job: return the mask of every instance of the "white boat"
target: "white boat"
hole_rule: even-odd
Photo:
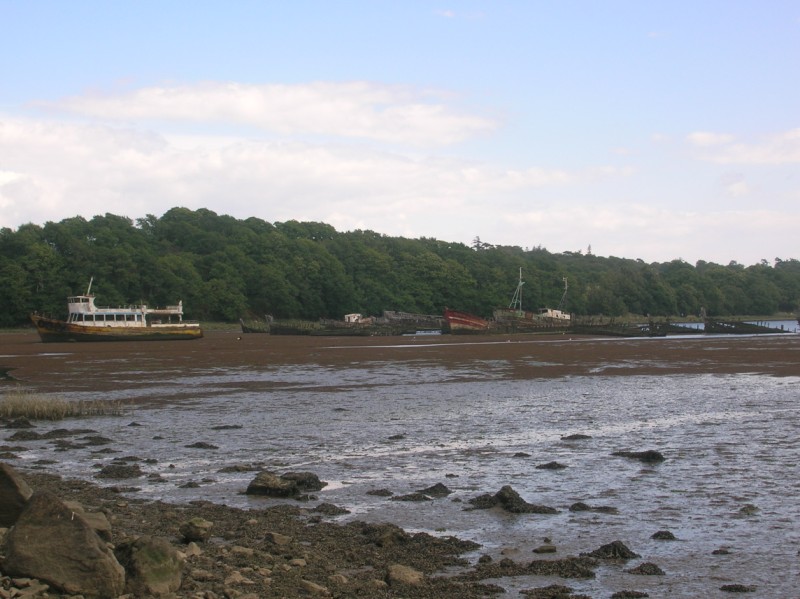
[[[96,307],[95,296],[91,294],[91,280],[85,294],[67,297],[68,314],[67,321],[34,314],[30,316],[43,342],[84,341],[185,340],[198,339],[203,337],[203,332],[198,321],[183,321],[183,306],[180,300],[178,304],[161,308],[151,308],[146,305],[135,305],[120,307]]]

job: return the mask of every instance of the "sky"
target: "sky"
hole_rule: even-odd
[[[669,2],[546,0],[429,1],[425,0],[97,1],[0,0],[0,229],[110,213],[135,219],[162,215],[172,207],[202,208],[240,219],[256,217],[272,223],[292,220],[328,223],[338,231],[369,230],[390,236],[534,248],[645,260],[754,264],[800,258],[800,4],[797,0],[673,0]]]

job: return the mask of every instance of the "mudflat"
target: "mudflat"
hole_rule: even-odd
[[[329,367],[357,363],[420,360],[455,367],[482,360],[502,360],[512,366],[509,376],[516,378],[548,378],[602,372],[606,375],[728,373],[748,372],[781,376],[800,375],[800,335],[793,333],[751,336],[681,336],[662,338],[627,339],[554,335],[530,335],[508,336],[457,335],[398,337],[345,337],[273,336],[261,334],[242,334],[237,331],[211,331],[202,339],[193,341],[78,343],[41,343],[35,333],[0,333],[0,370],[25,387],[44,392],[72,389],[76,369],[80,374],[79,388],[99,390],[113,383],[113,374],[134,368],[147,370],[151,375],[160,370],[165,378],[177,370],[204,370],[216,368],[314,364]]]

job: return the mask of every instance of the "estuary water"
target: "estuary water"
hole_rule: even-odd
[[[39,424],[35,431],[84,428],[111,441],[106,445],[58,445],[45,441],[25,442],[14,467],[42,467],[104,485],[131,485],[139,497],[178,502],[202,499],[255,510],[278,502],[243,494],[256,471],[222,472],[223,467],[248,465],[258,470],[313,472],[329,484],[308,505],[327,501],[351,512],[336,519],[392,522],[405,529],[472,539],[482,545],[470,558],[486,554],[528,563],[547,537],[557,548],[556,558],[588,552],[617,539],[642,556],[636,561],[604,564],[590,581],[532,577],[498,580],[512,598],[522,589],[558,583],[596,598],[624,589],[635,589],[656,597],[726,597],[723,585],[740,584],[755,588],[749,597],[800,597],[800,344],[796,335],[709,339],[597,340],[533,340],[529,344],[436,340],[435,348],[415,339],[394,339],[361,346],[355,341],[318,340],[313,347],[281,350],[280,341],[263,336],[228,336],[200,346],[191,341],[190,356],[167,357],[154,347],[79,348],[62,344],[0,350],[0,365],[15,364],[20,384],[71,400],[120,400],[125,414]],[[470,510],[469,500],[509,485],[526,501],[557,508],[557,515],[513,514],[496,510]],[[136,461],[149,476],[120,482],[94,478],[99,468],[122,456]],[[383,488],[398,497],[439,483],[451,490],[449,497],[419,502],[400,501],[367,493]],[[656,465],[613,455],[617,451],[658,450],[666,459]],[[662,576],[638,576],[625,571],[642,562],[654,562],[666,573]],[[574,512],[568,508],[576,502],[615,510]],[[672,531],[677,541],[654,540],[650,537],[659,530]],[[60,386],[40,376],[43,368],[62,377]],[[272,358],[261,362],[262,344],[269,345]],[[555,461],[564,469],[536,468]],[[741,350],[741,364],[731,364],[732,356]],[[780,374],[766,367],[780,360]],[[211,351],[219,359],[199,363]]]

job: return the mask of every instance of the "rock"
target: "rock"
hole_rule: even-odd
[[[24,479],[9,465],[4,463],[0,463],[0,527],[8,527],[13,526],[33,492]]]
[[[605,559],[632,559],[641,557],[641,556],[632,551],[619,540],[614,541],[602,546],[594,551],[587,554],[581,554],[590,557]]]
[[[477,509],[488,509],[498,506],[512,513],[527,513],[550,514],[559,513],[556,509],[546,506],[531,504],[523,500],[511,486],[507,485],[502,487],[500,491],[493,496],[486,494],[470,500],[469,503]]]
[[[565,464],[560,463],[556,461],[552,461],[547,463],[535,466],[536,469],[559,470],[568,468]]]
[[[334,504],[323,502],[311,510],[311,511],[319,513],[330,516],[335,516],[347,514],[351,512],[345,508],[337,506]]]
[[[634,568],[625,571],[631,574],[640,575],[664,575],[665,573],[660,567],[653,563],[649,562],[645,562]]]
[[[589,596],[583,595],[577,595],[573,593],[573,589],[564,585],[553,584],[546,587],[541,587],[533,589],[521,591],[521,594],[532,599],[582,599]]]
[[[270,544],[278,546],[285,546],[290,544],[293,539],[289,536],[275,532],[267,532],[265,536],[265,541]]]
[[[125,581],[125,571],[107,545],[95,532],[82,515],[71,510],[53,494],[48,492],[37,492],[31,496],[6,540],[6,559],[3,565],[3,574],[36,578],[65,593],[90,597],[116,597],[123,592]]]
[[[138,464],[129,465],[123,464],[112,464],[102,468],[96,476],[97,478],[114,479],[126,479],[142,477],[144,473],[141,469]]]
[[[582,512],[586,511],[598,513],[614,514],[618,514],[618,509],[614,507],[608,506],[598,506],[594,507],[582,502],[576,502],[569,507],[569,511],[576,512]]]
[[[184,542],[206,542],[210,537],[213,523],[202,518],[196,517],[185,522],[180,525],[179,530]]]
[[[320,480],[314,473],[286,473],[282,475],[277,475],[266,470],[257,474],[255,478],[248,486],[245,494],[258,495],[263,495],[271,497],[297,497],[303,492],[320,490],[328,484]]]
[[[659,540],[677,540],[675,536],[672,532],[665,530],[660,530],[650,536],[652,539]]]
[[[380,547],[388,547],[407,543],[410,539],[410,535],[401,528],[393,524],[386,523],[384,524],[364,524],[362,530],[362,534],[372,543]]]
[[[561,437],[561,440],[566,441],[585,440],[593,438],[590,435],[577,433],[576,434],[572,434]]]
[[[288,472],[281,475],[281,479],[294,481],[301,492],[310,492],[322,490],[328,483],[320,480],[317,475],[310,472]]]
[[[533,553],[541,554],[550,553],[556,553],[557,549],[555,545],[549,544],[545,544],[533,549]]]
[[[408,494],[390,497],[390,501],[400,501],[417,502],[430,501],[433,499],[426,494],[419,492],[416,492]]]
[[[413,586],[418,586],[424,582],[424,574],[408,566],[397,564],[393,564],[389,566],[387,574],[387,581],[390,585],[401,584]]]
[[[218,446],[205,442],[197,442],[192,444],[184,446],[187,448],[208,449],[218,449]]]
[[[452,493],[446,486],[441,483],[436,483],[436,484],[427,488],[415,491],[418,493],[422,493],[430,497],[439,498],[446,497]]]
[[[104,541],[111,542],[112,538],[112,531],[111,524],[105,514],[101,512],[86,512],[81,504],[73,501],[64,501],[65,506],[75,512],[80,513],[93,529]]]
[[[613,593],[610,599],[640,599],[649,597],[649,593],[638,591],[625,590]]]
[[[620,457],[625,457],[642,461],[646,463],[658,463],[664,461],[665,457],[659,452],[655,450],[647,450],[645,451],[618,451],[613,453],[612,455]]]
[[[735,584],[728,584],[720,587],[720,590],[727,592],[745,593],[750,592],[754,592],[757,590],[756,586],[749,585]]]
[[[135,540],[118,545],[114,553],[127,572],[126,584],[126,591],[137,596],[153,596],[158,597],[177,591],[181,586],[183,562],[177,551],[166,539],[147,536],[142,536]]]
[[[330,591],[325,587],[314,582],[303,579],[300,580],[300,586],[304,592],[310,595],[315,596],[330,596]]]
[[[390,497],[395,494],[387,489],[383,488],[381,489],[376,489],[370,490],[366,492],[367,495],[383,497]]]

